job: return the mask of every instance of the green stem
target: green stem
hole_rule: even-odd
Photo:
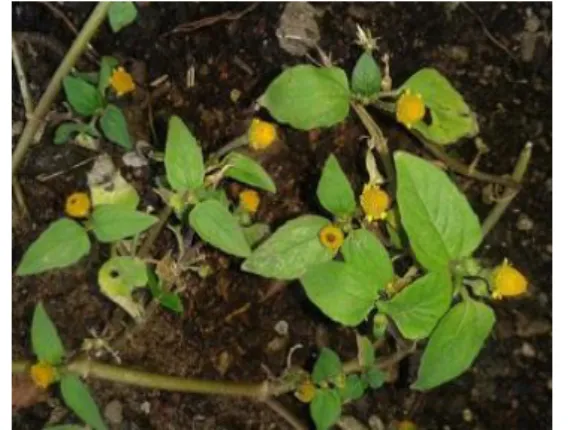
[[[520,189],[518,188],[514,190],[507,189],[504,194],[489,213],[484,221],[482,225],[482,233],[484,238],[488,234],[497,223],[509,205],[517,195]],[[516,184],[520,185],[529,165],[532,153],[532,143],[528,142],[523,149],[520,154],[516,164],[512,175],[512,179]]]
[[[35,135],[45,116],[48,112],[53,101],[58,94],[62,84],[63,78],[68,75],[77,60],[87,47],[91,39],[101,24],[107,16],[108,11],[112,3],[110,2],[100,2],[94,9],[89,18],[78,35],[53,76],[47,88],[41,98],[33,114],[28,120],[24,129],[19,139],[15,150],[12,157],[12,174],[16,172],[24,157]]]
[[[370,135],[372,139],[374,146],[379,153],[392,194],[395,195],[394,191],[395,181],[395,171],[388,147],[387,140],[384,136],[381,130],[365,108],[361,105],[353,102],[352,107],[357,114]]]

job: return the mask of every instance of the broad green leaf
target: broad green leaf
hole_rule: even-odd
[[[466,198],[444,172],[430,163],[420,158],[398,150],[395,155],[395,161],[397,173],[397,198],[402,222],[416,257],[420,264],[429,270],[436,271],[446,268],[451,261],[469,256],[478,246],[483,238],[478,218],[471,208]]]
[[[429,111],[431,119],[429,124],[423,121],[412,126],[427,139],[441,145],[451,144],[464,137],[473,137],[477,135],[479,130],[476,118],[462,97],[453,87],[446,78],[433,68],[424,68],[417,72],[402,85],[401,89],[410,89],[412,93],[421,95]]]
[[[108,12],[109,23],[114,33],[118,32],[130,24],[136,19],[137,15],[137,10],[133,2],[113,2]]]
[[[68,76],[63,79],[63,85],[67,100],[78,114],[85,116],[92,116],[96,111],[104,106],[104,100],[95,86],[90,84],[79,78],[71,76]]]
[[[103,420],[98,407],[84,383],[75,374],[67,373],[62,376],[60,384],[61,393],[65,403],[76,415],[95,430],[108,430]]]
[[[328,158],[324,166],[317,188],[317,196],[322,206],[329,212],[338,217],[343,217],[352,214],[356,208],[356,203],[353,190],[336,157],[332,153]]]
[[[20,276],[36,274],[44,271],[66,267],[75,263],[88,253],[91,245],[88,234],[82,226],[76,222],[67,218],[62,218],[50,224],[49,226],[27,250],[24,255],[17,269],[16,274]]]
[[[495,322],[495,316],[493,310],[483,303],[469,299],[454,306],[441,320],[432,334],[422,357],[417,379],[411,387],[416,390],[425,391],[438,386],[459,376],[470,367],[479,353]]]
[[[394,276],[391,259],[388,253],[378,238],[372,233],[365,229],[358,229],[351,232],[341,247],[341,251],[345,261],[368,277],[369,282],[374,283],[377,287],[377,291],[385,288],[388,283],[392,281]]]
[[[165,154],[165,164],[168,181],[173,188],[178,191],[186,191],[195,189],[202,186],[205,172],[202,151],[195,138],[180,118],[176,116],[172,116],[169,121]]]
[[[375,367],[371,367],[373,368],[368,369],[363,376],[370,386],[371,388],[375,389],[379,388],[383,385],[385,380],[385,376],[383,372]]]
[[[358,335],[357,334],[358,357],[359,366],[368,367],[373,365],[375,357],[375,351],[373,346],[371,342],[367,337]]]
[[[290,125],[298,129],[307,130],[323,127],[330,127],[344,120],[349,113],[350,101],[350,94],[348,82],[345,72],[341,69],[336,67],[325,68],[308,65],[299,65],[285,70],[271,83],[259,101],[262,106],[268,109],[272,116],[279,121]]]
[[[221,189],[215,189],[200,187],[194,191],[195,201],[191,201],[193,205],[199,202],[210,200],[215,200],[222,204],[222,205],[227,208],[231,205],[224,190],[220,188]]]
[[[364,394],[366,388],[366,384],[359,376],[355,374],[347,375],[345,386],[339,390],[340,395],[343,402],[348,402],[360,399]]]
[[[252,248],[269,236],[271,232],[270,228],[267,224],[261,223],[256,223],[246,227],[242,227],[243,232],[247,242]]]
[[[107,87],[109,86],[111,77],[114,69],[118,66],[119,62],[116,58],[109,56],[104,56],[101,60],[101,64],[98,83],[98,90],[103,96]]]
[[[132,149],[133,146],[127,123],[122,110],[115,105],[109,104],[106,108],[100,120],[100,126],[106,138],[112,142],[117,144],[122,147],[128,149]]]
[[[451,304],[452,296],[452,285],[449,273],[445,272],[430,272],[409,285],[387,302],[380,302],[377,306],[380,311],[389,315],[395,323],[402,334],[407,339],[414,340],[423,339],[430,334],[440,319],[446,312]]]
[[[328,317],[346,326],[356,326],[365,319],[376,301],[380,287],[371,277],[349,264],[335,261],[311,266],[301,278],[301,282],[309,299]]]
[[[272,179],[263,167],[253,159],[236,152],[233,152],[226,158],[225,163],[232,166],[225,171],[225,176],[232,178],[238,181],[272,193],[276,193],[276,187]]]
[[[226,253],[240,257],[247,257],[252,253],[249,245],[239,224],[226,207],[216,200],[208,200],[199,203],[190,211],[189,220],[190,226],[194,229],[201,239]]]
[[[315,384],[319,384],[328,380],[332,380],[336,377],[342,374],[342,362],[336,353],[331,349],[324,347],[321,350],[318,358],[313,368],[311,376],[312,380]]]
[[[97,130],[89,125],[79,123],[67,122],[59,125],[56,130],[54,136],[54,144],[63,144],[67,142],[72,138],[74,134],[81,133],[86,133],[92,136],[96,137],[100,136]]]
[[[148,281],[146,264],[143,261],[135,257],[121,256],[117,257],[113,257],[102,265],[98,274],[98,282],[102,292],[109,296],[129,296],[135,288],[144,287]]]
[[[99,72],[94,71],[90,72],[81,72],[76,70],[72,72],[74,76],[83,80],[91,84],[97,85],[99,80]]]
[[[308,268],[316,264],[331,260],[335,254],[321,244],[319,237],[320,230],[331,222],[325,218],[311,215],[306,215],[287,222],[257,248],[241,266],[242,270],[269,278],[285,280],[291,280],[299,278],[306,272]]]
[[[332,427],[337,422],[341,415],[342,404],[341,397],[338,390],[324,389],[318,389],[316,394],[310,405],[310,413],[317,430],[326,430]]]
[[[134,210],[137,208],[140,198],[134,186],[127,182],[120,173],[121,172],[117,169],[107,181],[101,184],[89,184],[91,194],[91,198],[93,207],[96,207],[104,205],[119,205],[129,209]]]
[[[129,209],[121,205],[101,205],[94,208],[91,219],[94,234],[100,242],[112,242],[131,237],[144,231],[157,222],[158,219],[154,216],[141,212]]]
[[[65,354],[65,350],[56,328],[46,311],[41,302],[36,305],[33,317],[31,329],[31,333],[32,349],[38,360],[45,361],[53,365],[61,363]]]
[[[364,51],[359,58],[353,70],[351,81],[352,91],[357,94],[367,97],[373,96],[381,91],[382,74],[378,65],[370,53]]]

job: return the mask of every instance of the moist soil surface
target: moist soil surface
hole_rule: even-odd
[[[390,52],[392,77],[395,87],[421,67],[435,67],[450,80],[477,114],[481,137],[490,150],[480,161],[479,169],[495,174],[509,174],[526,141],[534,144],[532,161],[521,191],[477,254],[495,264],[507,258],[531,280],[528,297],[493,303],[498,319],[491,336],[472,369],[451,382],[422,395],[409,389],[419,363],[419,352],[398,364],[393,381],[343,409],[364,423],[374,414],[387,425],[396,420],[411,419],[422,429],[551,429],[552,275],[552,54],[547,39],[551,26],[551,4],[527,3],[457,5],[398,3],[336,4],[318,3],[321,46],[337,65],[350,72],[360,52],[354,41],[357,23],[370,29],[378,39],[379,53]],[[167,3],[139,2],[137,22],[115,35],[105,23],[91,43],[99,55],[115,55],[133,74],[140,89],[118,102],[126,110],[132,134],[160,150],[164,148],[166,120],[174,113],[184,119],[209,154],[244,132],[254,113],[255,100],[284,67],[310,61],[281,50],[275,34],[284,3]],[[356,356],[354,332],[332,323],[311,305],[297,282],[266,296],[276,283],[239,271],[239,261],[204,245],[200,248],[214,272],[204,280],[189,272],[180,279],[184,312],[180,315],[161,309],[117,351],[124,365],[167,374],[239,381],[261,381],[284,370],[291,346],[302,345],[293,355],[293,363],[310,369],[320,346],[331,346],[345,361]],[[69,351],[79,351],[83,340],[109,326],[108,337],[131,322],[126,314],[97,291],[97,269],[110,253],[103,245],[72,268],[29,277],[12,277],[12,358],[32,359],[29,330],[34,305],[42,300]],[[259,158],[277,184],[278,194],[264,194],[256,219],[276,227],[305,212],[325,214],[314,197],[320,170],[329,152],[336,154],[356,190],[368,180],[363,164],[365,130],[353,114],[343,124],[333,129],[307,133],[281,126],[281,141]],[[112,429],[287,429],[291,426],[266,406],[246,399],[161,392],[94,380],[88,380],[101,410],[123,409]],[[25,250],[48,224],[62,215],[66,195],[86,188],[86,174],[94,154],[78,146],[52,144],[57,114],[52,114],[39,143],[30,149],[18,176],[31,217],[22,216],[14,203],[12,234],[13,268],[18,264]],[[37,102],[74,37],[74,31],[44,3],[13,3],[12,19],[33,98]],[[39,430],[48,424],[75,421],[54,393],[45,401],[13,411],[13,429]],[[162,207],[152,189],[154,176],[164,172],[159,163],[139,168],[122,166],[122,174],[137,187],[146,206]],[[430,157],[404,128],[376,114],[392,149],[402,148]],[[484,184],[464,177],[454,176],[482,220],[490,209]],[[51,3],[77,28],[81,28],[93,4]],[[13,145],[26,118],[17,78],[12,74]],[[157,259],[177,246],[169,232],[162,232],[151,252]],[[476,153],[472,141],[462,141],[447,150],[468,164]],[[281,399],[284,405],[310,426],[309,410],[288,394]],[[96,70],[96,54],[84,55],[76,66],[81,71]],[[102,146],[121,165],[122,149],[104,142]],[[280,337],[274,328],[278,321],[288,322],[288,336]],[[228,194],[234,201],[242,186],[227,182]],[[65,115],[64,99],[61,95],[51,109]],[[194,22],[190,32],[172,32],[180,25]],[[188,85],[189,68],[195,70],[193,86]],[[538,41],[529,48],[529,37]]]

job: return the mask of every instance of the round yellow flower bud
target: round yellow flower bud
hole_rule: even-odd
[[[31,367],[30,372],[31,377],[35,385],[43,389],[45,389],[56,380],[57,374],[55,369],[52,365],[44,361],[40,361]]]
[[[396,104],[396,117],[397,121],[405,125],[406,127],[411,128],[416,123],[424,118],[426,110],[421,94],[412,94],[408,88],[399,98]]]
[[[256,191],[252,190],[244,190],[239,195],[240,207],[246,211],[252,214],[256,212],[259,206],[260,202],[260,196]]]
[[[83,192],[75,192],[68,196],[66,200],[65,207],[65,213],[69,216],[75,218],[84,218],[88,216],[91,206],[91,202],[88,194]]]
[[[307,380],[297,387],[297,389],[294,394],[297,399],[304,403],[310,403],[313,399],[316,393],[316,387],[311,381]]]
[[[344,234],[341,229],[333,225],[328,225],[321,229],[319,233],[319,238],[321,243],[326,247],[331,250],[335,252],[342,246],[344,239]]]
[[[110,85],[119,97],[135,90],[135,84],[131,74],[125,71],[124,67],[117,67],[113,72],[109,80]]]
[[[254,118],[251,123],[248,134],[248,138],[250,147],[255,150],[262,150],[270,146],[277,138],[277,129],[275,125],[271,123],[260,120],[261,119]]]
[[[503,297],[511,297],[520,295],[526,292],[528,287],[528,281],[518,270],[509,265],[508,261],[506,259],[501,265],[494,269],[492,276],[492,280],[493,298],[499,299]]]
[[[360,196],[360,203],[368,221],[370,222],[386,218],[388,209],[391,203],[391,198],[384,190],[373,184],[366,184]]]

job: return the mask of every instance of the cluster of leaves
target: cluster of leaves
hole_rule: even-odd
[[[104,422],[98,407],[91,395],[88,388],[76,374],[66,371],[63,365],[66,352],[55,326],[41,303],[37,303],[34,313],[31,330],[32,349],[39,362],[48,363],[56,369],[57,379],[62,397],[66,405],[80,418],[88,425],[95,430],[108,430]],[[84,426],[69,424],[46,428],[46,430],[82,430]]]
[[[375,356],[374,349],[368,338],[358,337],[359,354],[358,359],[362,370],[357,374],[345,374],[340,358],[335,352],[327,348],[322,349],[311,373],[311,383],[317,387],[315,394],[310,403],[310,410],[311,416],[318,430],[325,430],[333,426],[340,417],[343,404],[360,399],[365,393],[368,388],[377,389],[384,385],[385,375],[374,364]]]

